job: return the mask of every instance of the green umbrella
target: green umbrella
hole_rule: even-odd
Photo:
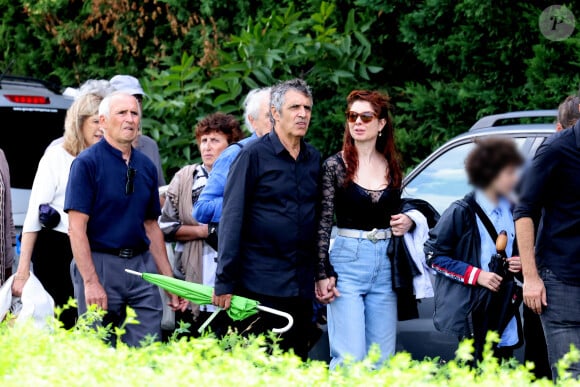
[[[160,287],[169,292],[199,305],[212,305],[213,288],[205,285],[189,282],[158,274],[148,273],[142,273],[127,269],[126,272],[140,277],[149,282]],[[274,309],[260,305],[259,302],[248,298],[234,295],[231,300],[231,305],[227,312],[230,318],[235,321],[243,320],[251,316],[256,314],[259,310],[286,318],[289,322],[285,327],[272,329],[276,333],[283,333],[289,330],[293,324],[293,319],[290,314]],[[221,309],[218,309],[205,323],[200,329],[201,332],[213,319]]]

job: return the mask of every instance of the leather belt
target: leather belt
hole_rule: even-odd
[[[92,251],[105,254],[114,255],[124,259],[130,259],[134,257],[138,256],[144,253],[149,250],[149,247],[144,247],[140,248],[132,248],[112,249],[105,248],[99,249],[95,249]]]
[[[366,231],[350,229],[339,228],[337,231],[338,236],[350,238],[362,239],[366,239],[376,244],[380,240],[387,240],[392,237],[392,233],[390,229],[384,229],[380,230],[376,228],[370,231]]]

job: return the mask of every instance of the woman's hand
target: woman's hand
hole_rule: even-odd
[[[15,297],[21,297],[24,285],[30,276],[30,272],[21,273],[17,272],[13,281],[12,288],[12,295]]]
[[[391,225],[392,234],[396,236],[402,236],[406,233],[413,227],[414,223],[408,215],[402,214],[399,214],[391,216],[390,227]]]
[[[331,278],[324,279],[317,281],[316,286],[316,297],[319,302],[323,304],[328,304],[334,301],[336,297],[340,297],[340,293],[336,287],[336,277],[329,277]]]
[[[515,257],[508,258],[507,261],[509,265],[509,271],[513,273],[519,273],[522,269],[521,260],[519,256],[513,256]]]

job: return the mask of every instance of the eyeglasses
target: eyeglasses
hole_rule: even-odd
[[[358,113],[351,111],[346,113],[346,117],[347,121],[351,123],[355,123],[359,117],[363,123],[368,123],[370,122],[377,117],[376,113],[372,112],[368,112]]]
[[[130,167],[127,169],[127,173],[126,178],[127,178],[125,190],[126,195],[131,195],[134,191],[134,182],[136,173],[136,169]]]

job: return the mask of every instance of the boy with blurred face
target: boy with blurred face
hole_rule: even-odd
[[[518,180],[518,168],[523,164],[523,158],[512,140],[500,138],[490,138],[478,141],[465,162],[467,175],[475,190],[464,198],[453,203],[442,215],[439,221],[429,234],[429,239],[424,246],[428,264],[437,272],[435,284],[435,305],[434,324],[437,329],[460,338],[473,337],[477,360],[481,358],[487,332],[490,326],[502,336],[500,342],[493,347],[495,355],[500,358],[510,358],[520,342],[519,312],[506,317],[506,321],[493,320],[497,313],[488,309],[486,302],[476,302],[483,297],[493,297],[504,283],[513,280],[513,274],[504,278],[493,270],[492,258],[496,253],[496,241],[487,227],[492,226],[497,234],[505,232],[507,242],[504,249],[508,271],[515,274],[521,272],[521,262],[516,253],[515,230],[510,199]]]

